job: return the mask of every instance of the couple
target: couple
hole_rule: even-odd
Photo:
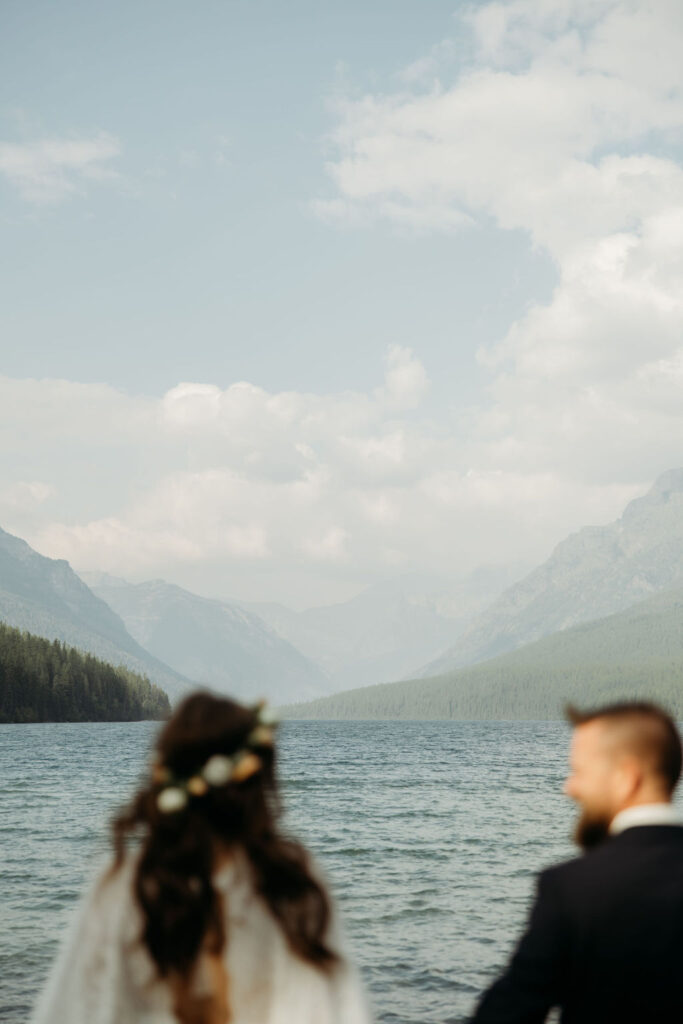
[[[282,835],[279,829],[272,720],[264,704],[251,709],[204,693],[185,699],[159,736],[154,767],[128,809],[113,823],[115,862],[87,894],[36,1008],[32,1024],[368,1024],[370,1017],[357,976],[346,956],[325,888],[303,848]],[[552,1007],[561,1007],[563,1024],[620,1024],[683,1021],[683,827],[670,802],[681,768],[681,744],[675,725],[664,712],[650,704],[621,704],[586,714],[570,713],[574,729],[567,792],[582,808],[576,836],[586,855],[543,873],[527,930],[502,978],[483,996],[472,1024],[541,1024]]]

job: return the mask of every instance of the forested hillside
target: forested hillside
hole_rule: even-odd
[[[117,668],[56,641],[50,641],[0,624],[0,722],[91,721],[126,721],[164,718],[170,713],[170,707],[167,695],[147,679],[122,667]]]
[[[332,697],[287,709],[289,718],[346,719],[552,719],[560,717],[566,701],[587,705],[625,698],[647,698],[662,702],[683,720],[683,589],[660,594],[623,612],[554,635],[474,667],[427,679],[409,680],[348,691]]]

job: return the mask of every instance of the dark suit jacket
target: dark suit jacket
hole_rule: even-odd
[[[472,1021],[478,1024],[541,1024],[551,1007],[562,1007],[562,1024],[683,1024],[683,827],[672,825],[647,825],[626,829],[586,855],[541,873],[537,896],[527,929],[504,975],[485,994]]]

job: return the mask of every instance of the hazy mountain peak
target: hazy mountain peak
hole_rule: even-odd
[[[683,584],[683,469],[673,469],[661,475],[646,494],[630,502],[619,519],[607,525],[585,527],[558,544],[547,561],[510,588],[489,608],[474,621],[455,646],[423,670],[423,674],[436,674],[456,667],[475,663],[516,648],[548,634],[620,611],[654,593]]]
[[[0,528],[0,549],[19,561],[37,564],[50,565],[53,569],[59,567],[71,569],[67,560],[47,558],[36,551],[24,540]]]
[[[668,505],[675,509],[683,503],[683,469],[673,469],[659,476],[649,491],[644,495],[631,501],[627,506],[621,518],[623,524],[629,524],[643,516],[647,516],[651,509]]]
[[[76,570],[78,575],[85,584],[92,589],[98,586],[105,586],[114,587],[119,586],[126,587],[131,585],[128,581],[120,577],[101,571],[86,571]]]
[[[118,613],[135,639],[148,650],[181,672],[215,689],[243,699],[254,699],[264,696],[278,702],[300,699],[330,692],[329,682],[323,671],[252,612],[238,605],[194,594],[175,584],[156,579],[135,584],[116,579],[109,582],[104,574],[98,574],[99,583],[91,573],[86,575],[96,593]]]
[[[653,486],[650,493],[658,493],[666,497],[672,492],[683,492],[683,467],[672,469],[664,472],[658,477]]]
[[[32,550],[26,541],[0,528],[0,547],[5,550],[10,551],[17,556],[21,554],[37,553]]]

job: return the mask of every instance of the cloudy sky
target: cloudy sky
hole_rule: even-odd
[[[0,181],[2,265],[0,415],[0,525],[49,555],[138,580],[160,576],[212,596],[283,601],[297,607],[344,598],[372,582],[419,570],[457,578],[479,565],[533,564],[576,527],[611,520],[664,469],[683,465],[683,6],[679,0],[517,0],[468,4],[438,0],[354,0],[334,5],[305,0],[154,0],[101,3],[4,0],[0,17]]]

